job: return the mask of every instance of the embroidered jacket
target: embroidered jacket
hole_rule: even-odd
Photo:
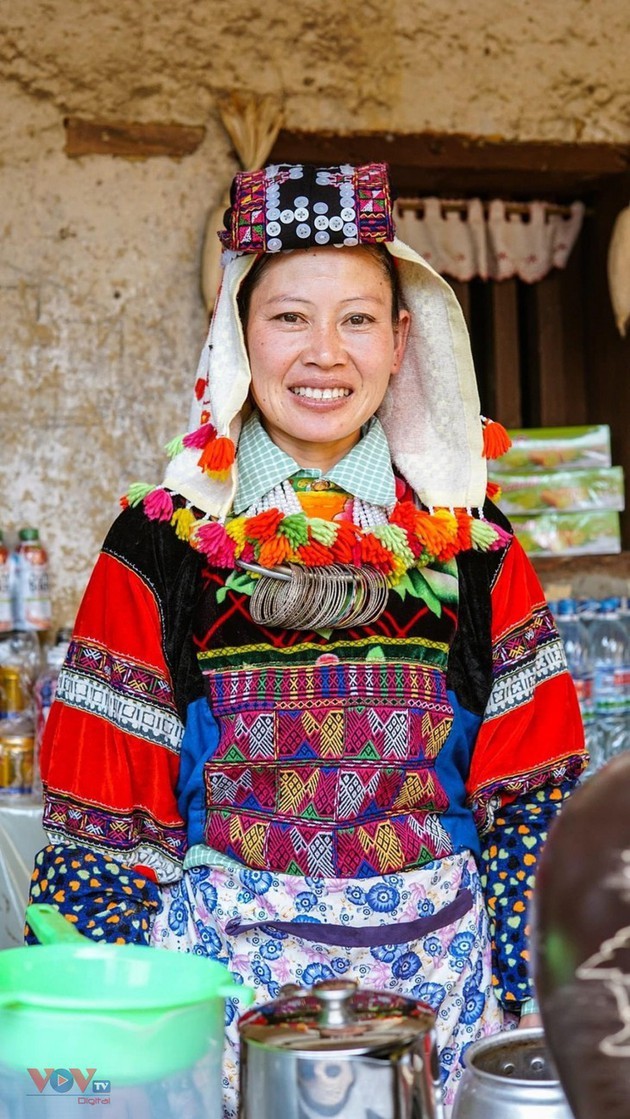
[[[291,873],[361,877],[409,868],[456,850],[473,849],[486,867],[488,906],[495,924],[498,956],[497,993],[510,1006],[528,996],[523,917],[545,824],[584,766],[579,712],[560,642],[533,571],[516,540],[500,553],[463,552],[451,569],[427,573],[423,597],[391,593],[386,613],[372,627],[324,635],[260,630],[250,621],[245,591],[178,539],[168,524],[148,520],[140,509],[127,509],[111,529],[82,604],[42,750],[46,828],[53,843],[36,870],[36,890],[54,879],[57,903],[94,934],[119,939],[147,939],[148,913],[160,903],[156,886],[178,879],[187,849],[200,842],[250,865]],[[85,858],[98,865],[85,880]],[[488,505],[486,516],[501,519]]]

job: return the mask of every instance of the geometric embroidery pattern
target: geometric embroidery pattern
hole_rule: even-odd
[[[503,635],[495,644],[493,656],[493,685],[484,718],[489,721],[532,701],[537,686],[546,681],[567,671],[566,655],[550,614],[546,606],[541,606],[528,618]]]
[[[100,850],[107,849],[119,857],[124,853],[125,861],[131,865],[135,862],[161,867],[162,874],[167,866],[179,867],[186,849],[186,832],[181,826],[170,826],[157,821],[151,814],[137,807],[131,812],[119,812],[109,807],[105,811],[67,794],[58,793],[48,790],[45,801],[43,825],[47,832],[61,837],[74,843],[78,841],[88,847],[93,846]],[[173,876],[166,874],[163,881]]]
[[[99,645],[73,641],[70,646],[68,658],[59,678],[57,696],[69,706],[93,714],[106,720],[122,731],[142,738],[179,754],[183,730],[181,722],[175,709],[169,680],[152,668],[114,656]]]
[[[252,866],[277,872],[322,876],[364,876],[396,872],[450,852],[451,846],[447,831],[439,824],[439,815],[448,810],[448,798],[435,772],[435,761],[450,731],[453,715],[442,670],[414,661],[395,665],[396,687],[392,688],[392,666],[377,661],[335,665],[334,689],[330,687],[330,668],[312,664],[205,671],[208,701],[221,730],[218,747],[205,767],[207,802],[206,844]]]

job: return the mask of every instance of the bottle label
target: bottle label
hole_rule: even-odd
[[[578,699],[580,706],[591,706],[593,699],[593,681],[591,677],[574,677],[574,683]]]
[[[10,571],[9,556],[8,552],[3,546],[0,550],[0,632],[10,631],[13,627],[13,622],[11,600]]]
[[[47,563],[45,550],[37,545],[18,550],[14,556],[14,624],[16,629],[44,630],[49,628],[51,621],[51,605],[50,601]]]
[[[597,667],[595,674],[595,700],[597,716],[605,717],[621,717],[628,711],[630,694],[630,666],[615,666]]]

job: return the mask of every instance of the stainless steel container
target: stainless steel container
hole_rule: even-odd
[[[481,1040],[470,1046],[464,1057],[465,1069],[455,1102],[452,1119],[572,1119],[572,1114],[546,1047],[542,1029],[520,1029],[501,1033]]]
[[[331,980],[316,984],[309,992],[296,987],[283,988],[278,999],[250,1010],[239,1021],[241,1043],[239,1119],[433,1119],[443,1119],[433,1012],[425,1004],[392,993],[357,989],[355,982]]]

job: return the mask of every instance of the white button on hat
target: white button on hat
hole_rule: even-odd
[[[304,239],[308,238],[311,233],[311,229],[309,225],[303,223],[296,226],[296,233],[299,238]]]
[[[308,197],[304,196],[298,196],[294,201],[294,207],[308,207],[309,203]]]
[[[316,229],[321,230],[327,230],[329,223],[329,219],[324,215],[320,215],[322,214],[316,216],[313,223]]]
[[[281,227],[279,223],[275,221],[267,223],[266,230],[267,234],[271,237],[277,237],[281,231]]]
[[[266,214],[266,220],[270,222],[273,221],[277,221],[280,216],[280,211],[276,207],[272,207],[267,209]]]
[[[326,244],[330,241],[330,237],[329,233],[323,230],[319,230],[321,231],[316,232],[314,238],[316,243],[321,245]]]
[[[284,209],[280,215],[280,219],[283,224],[289,224],[293,222],[294,218],[294,214],[293,210],[289,209]]]
[[[313,209],[316,214],[322,215],[328,213],[328,205],[323,202],[318,202],[314,204]]]
[[[329,228],[336,232],[342,229],[344,224],[342,219],[338,216],[334,216],[329,219]]]
[[[309,217],[309,210],[303,207],[297,207],[294,213],[295,221],[302,222],[306,221]]]
[[[280,251],[282,248],[282,241],[277,238],[272,238],[267,241],[267,251],[272,252]]]
[[[343,230],[345,237],[350,238],[356,237],[358,231],[356,223],[349,222],[343,225]]]
[[[344,222],[353,222],[356,216],[354,209],[350,207],[346,207],[341,210],[340,215]]]

